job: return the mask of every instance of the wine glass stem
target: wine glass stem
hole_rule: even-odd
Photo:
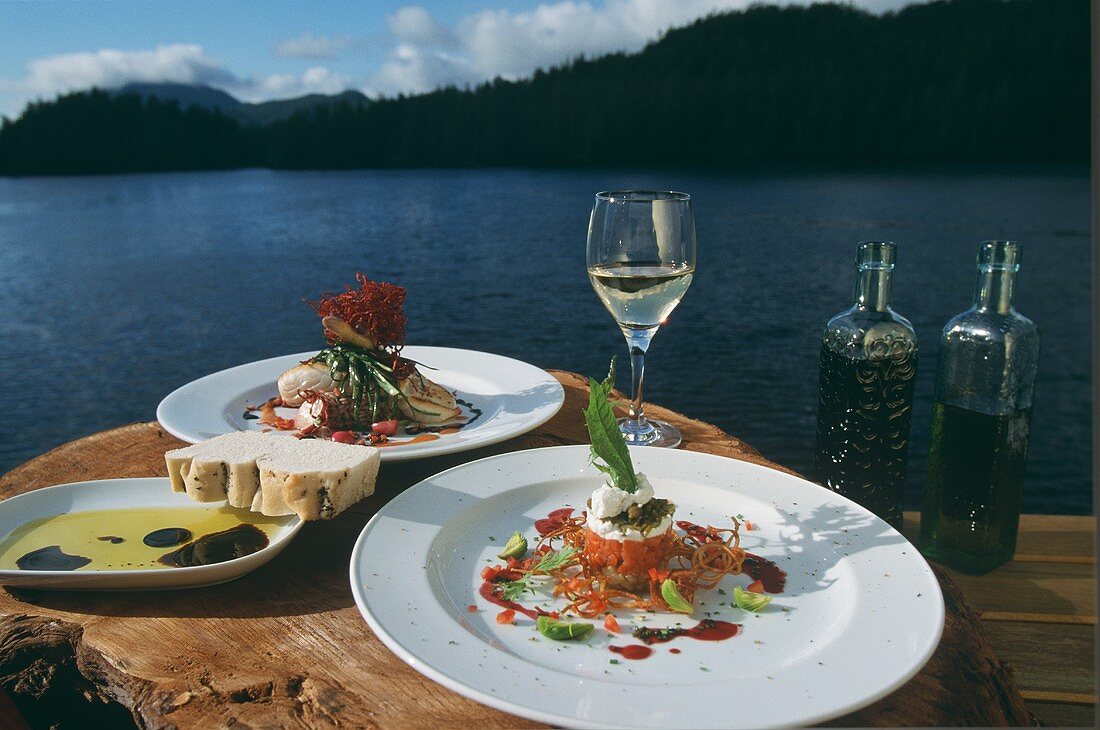
[[[656,328],[648,329],[630,329],[624,328],[631,359],[632,381],[632,399],[629,416],[635,427],[644,427],[646,421],[643,406],[643,386],[645,362],[645,357]]]

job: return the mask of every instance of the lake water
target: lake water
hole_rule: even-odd
[[[1091,273],[1089,180],[1084,175],[850,174],[739,176],[627,171],[432,170],[291,173],[252,171],[0,181],[0,376],[4,385],[4,426],[0,433],[0,473],[66,440],[133,421],[154,419],[158,400],[180,384],[232,365],[320,346],[318,322],[302,299],[352,282],[356,271],[408,287],[409,342],[493,351],[535,363],[601,377],[611,355],[626,352],[621,336],[591,289],[584,271],[584,237],[594,191],[627,187],[684,189],[695,196],[699,240],[698,273],[682,305],[654,341],[647,371],[647,399],[719,425],[782,464],[807,472],[814,447],[818,338],[828,317],[852,303],[854,245],[861,239],[898,241],[894,307],[913,322],[921,345],[913,424],[909,503],[920,502],[937,343],[944,322],[971,304],[976,244],[986,238],[1016,238],[1025,244],[1016,307],[1037,322],[1043,337],[1024,500],[1025,511],[1072,513],[1091,512]]]

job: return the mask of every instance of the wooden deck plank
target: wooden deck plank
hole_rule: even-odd
[[[1095,614],[1084,615],[1041,613],[1012,612],[1000,611],[981,611],[981,617],[987,621],[1006,621],[1073,624],[1090,625],[1096,625],[1096,618]]]
[[[1013,561],[983,575],[970,575],[940,566],[962,589],[970,607],[978,611],[1018,612],[1022,611],[1061,615],[1096,615],[1096,566],[1066,563],[1019,562]]]
[[[1021,516],[1016,553],[1031,560],[1038,557],[1063,556],[1092,559],[1095,555],[1095,518],[1090,516],[1044,515],[1026,514]],[[915,511],[906,511],[903,532],[915,545],[919,533],[920,513]]]
[[[1027,692],[1055,692],[1096,697],[1094,660],[1095,630],[1092,626],[1065,624],[1048,624],[995,621],[982,621],[982,630],[998,655],[1012,665],[1021,690]]]
[[[1028,707],[1032,712],[1044,725],[1054,727],[1095,727],[1096,709],[1094,705],[1082,705],[1059,703],[1049,703],[1028,701]]]

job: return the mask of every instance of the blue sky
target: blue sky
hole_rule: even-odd
[[[370,95],[421,92],[449,83],[463,85],[498,76],[514,79],[578,55],[637,50],[664,31],[716,10],[745,7],[751,0],[479,0],[456,1],[328,0],[324,2],[173,0],[84,0],[78,1],[0,0],[0,115],[16,116],[28,101],[97,85],[108,88],[132,81],[167,81],[210,84],[251,101],[357,88]],[[856,0],[856,4],[876,12],[904,6],[907,0]]]

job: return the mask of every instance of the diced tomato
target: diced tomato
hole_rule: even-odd
[[[506,609],[497,614],[496,619],[496,623],[501,624],[513,624],[515,619],[516,612],[511,609]]]
[[[502,571],[503,567],[499,565],[494,566],[487,566],[482,570],[481,574],[482,580],[491,581],[499,575]]]
[[[754,593],[763,594],[765,591],[761,580],[755,580],[747,586],[747,590]]]
[[[351,431],[344,430],[340,431],[334,431],[331,435],[331,440],[339,443],[348,444],[353,444],[358,438],[356,434]]]
[[[467,611],[471,613],[477,612],[477,608],[476,604],[469,604],[467,608]]]
[[[757,529],[752,522],[746,519],[743,524],[744,528],[748,531],[754,531]]]
[[[667,572],[663,566],[667,564],[671,542],[670,531],[657,535],[653,535],[641,541],[633,540],[623,541],[607,538],[603,538],[588,528],[585,534],[585,554],[590,566],[598,570],[609,569],[623,576],[648,576],[656,580],[664,573],[667,578]]]
[[[648,574],[651,580],[661,583],[669,577],[669,571],[652,567],[648,570]]]
[[[371,429],[373,433],[388,436],[392,436],[396,434],[398,426],[398,421],[394,419],[382,421],[372,424]]]
[[[569,519],[573,512],[573,508],[560,508],[549,513],[547,517],[535,521],[534,525],[540,536],[543,536],[560,528]]]
[[[621,631],[619,623],[613,614],[608,613],[605,618],[604,625],[605,629],[609,632],[618,634]]]

